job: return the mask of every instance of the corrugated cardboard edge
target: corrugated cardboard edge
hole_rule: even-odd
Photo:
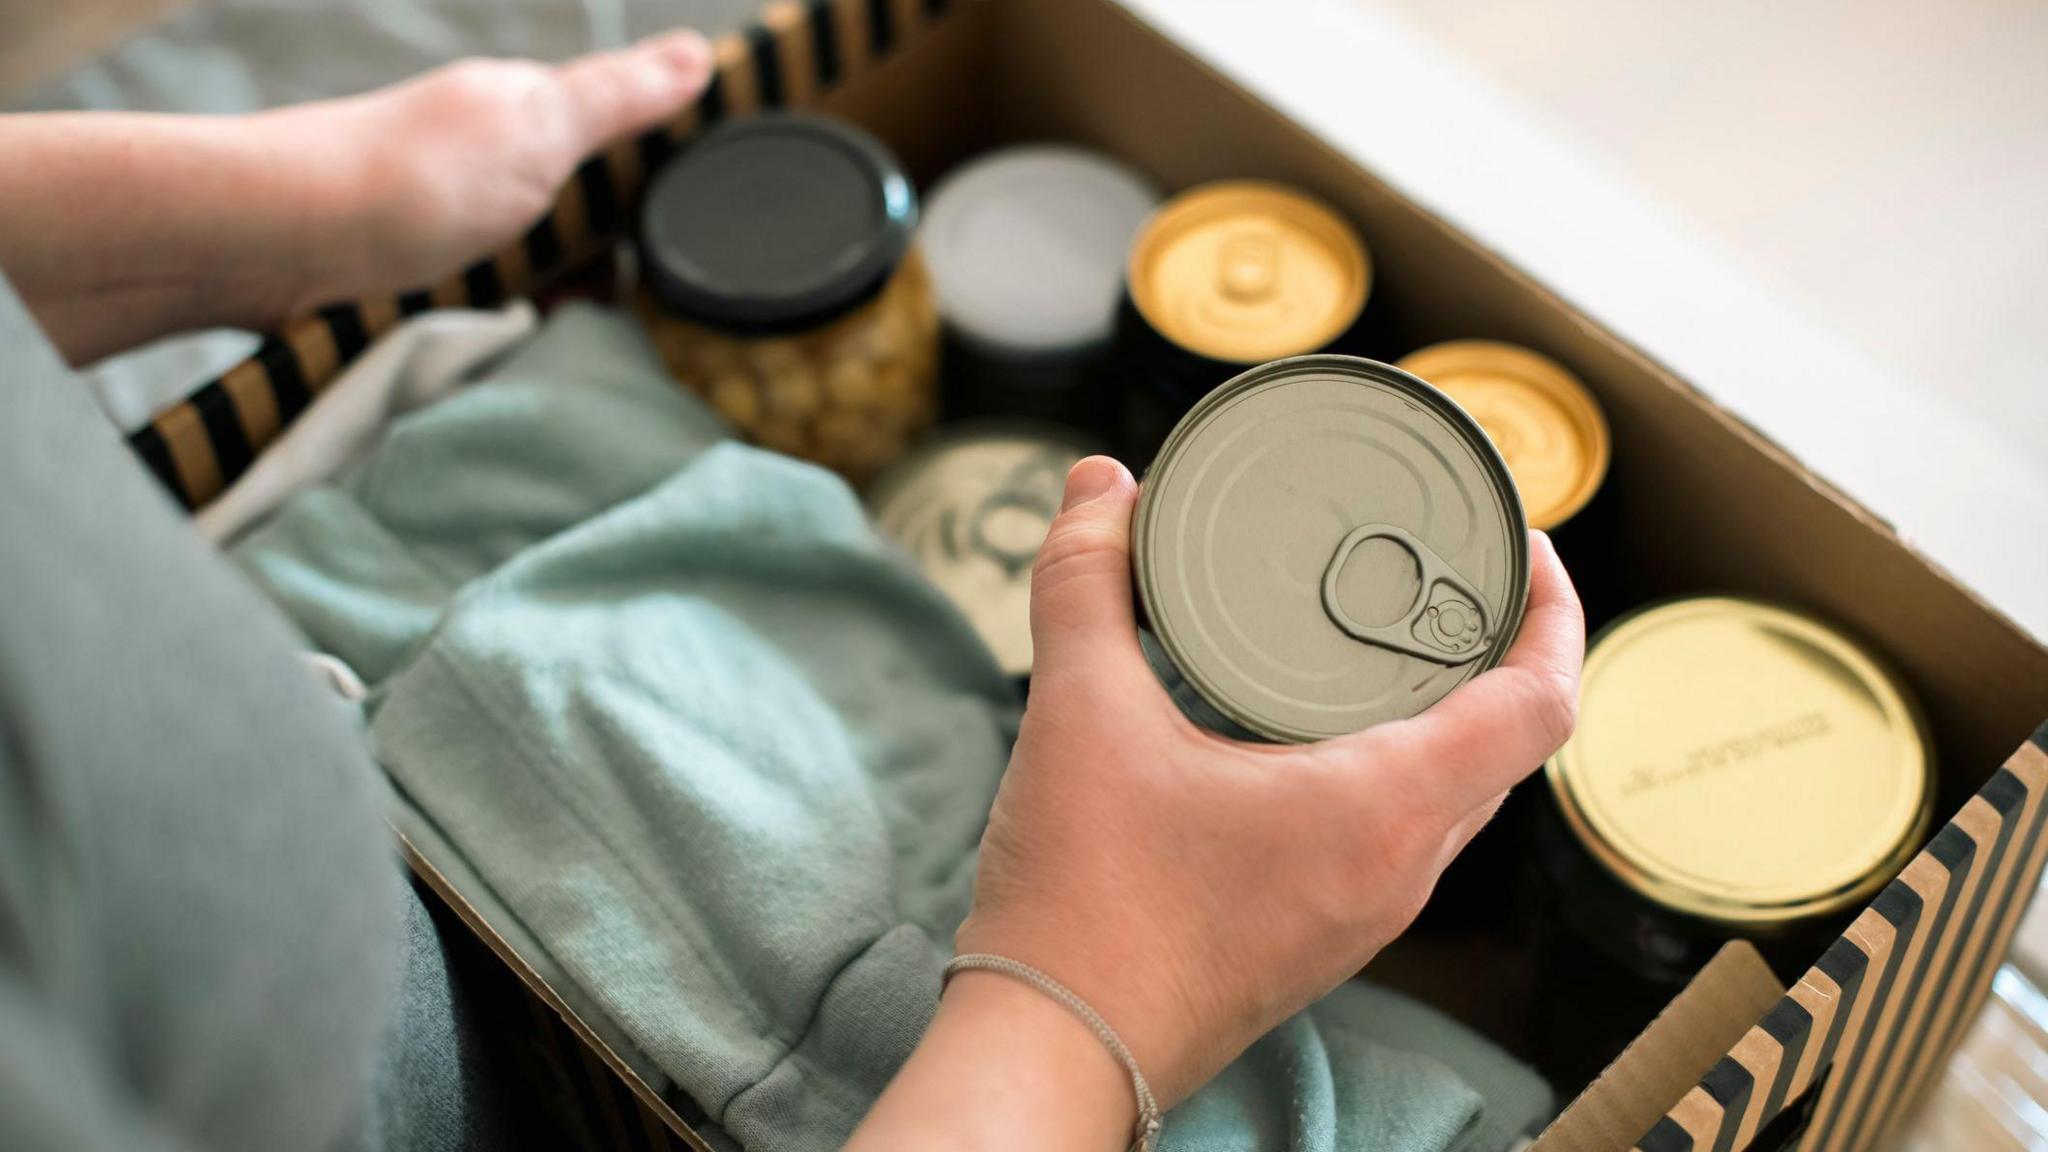
[[[407,866],[517,977],[527,990],[560,1017],[577,1039],[590,1052],[599,1057],[614,1076],[631,1091],[639,1104],[696,1152],[715,1152],[700,1135],[578,1016],[527,961],[503,937],[401,830],[391,827]]]
[[[1537,1139],[1530,1152],[1580,1152],[1627,1149],[1664,1114],[1672,1101],[1681,1099],[1785,992],[1753,945],[1737,940],[1725,945],[1634,1041]]]

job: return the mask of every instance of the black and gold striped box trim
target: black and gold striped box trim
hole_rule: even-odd
[[[1804,1152],[1839,1152],[1885,1146],[1959,1042],[1984,1000],[2025,910],[2048,851],[2043,796],[2048,790],[2048,725],[2044,725],[1888,885],[1801,979],[1706,1076],[1635,1144],[1641,1152],[1740,1152],[1779,1114],[1825,1079],[1797,1147]]]
[[[757,21],[714,42],[716,72],[700,99],[671,122],[616,145],[581,164],[548,211],[513,244],[436,285],[327,307],[264,340],[256,354],[156,416],[130,437],[131,448],[174,496],[189,509],[202,508],[235,482],[334,377],[399,320],[438,307],[493,307],[526,293],[598,252],[626,229],[646,180],[692,134],[721,120],[768,109],[806,105],[904,47],[951,6],[941,0],[782,0],[766,7]]]

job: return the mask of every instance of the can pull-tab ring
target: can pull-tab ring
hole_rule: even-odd
[[[969,551],[995,562],[1003,570],[1005,578],[1013,581],[1032,567],[1043,539],[1059,511],[1069,459],[1061,453],[1047,449],[1022,462],[1005,475],[998,487],[978,504],[965,526]]]
[[[1368,524],[1353,529],[1339,544],[1323,576],[1322,599],[1326,613],[1339,628],[1356,640],[1444,665],[1455,666],[1469,662],[1483,652],[1493,624],[1485,600],[1436,553],[1407,530],[1391,524]],[[1350,615],[1340,599],[1339,580],[1347,560],[1361,543],[1377,539],[1391,540],[1407,551],[1416,563],[1420,577],[1416,599],[1392,622],[1378,625],[1362,623]]]
[[[1245,303],[1261,303],[1274,295],[1278,284],[1281,249],[1276,237],[1264,231],[1248,231],[1227,238],[1221,246],[1219,257],[1219,286],[1223,294],[1233,300]]]

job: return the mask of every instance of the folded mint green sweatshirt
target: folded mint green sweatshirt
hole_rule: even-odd
[[[940,969],[969,902],[975,852],[1020,714],[1014,690],[958,612],[870,527],[855,497],[829,472],[733,442],[713,415],[664,378],[637,331],[621,316],[574,305],[486,382],[399,423],[360,472],[298,500],[239,546],[240,560],[321,648],[348,662],[371,686],[369,738],[386,771],[588,1003],[740,1147],[783,1150],[837,1147],[914,1045],[936,1007]],[[1497,1146],[1548,1107],[1547,1091],[1525,1069],[1489,1104],[1445,1060],[1385,1043],[1401,1022],[1376,1009],[1389,993],[1349,985],[1274,1033],[1168,1119],[1167,1148],[1382,1149],[1417,1152]],[[1441,1017],[1411,1004],[1433,1030],[1491,1049]]]

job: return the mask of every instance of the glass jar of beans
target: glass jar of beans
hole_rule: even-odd
[[[898,162],[877,140],[841,121],[779,113],[721,126],[690,146],[658,175],[649,190],[640,218],[638,311],[668,369],[759,445],[831,467],[859,484],[901,454],[935,418],[939,323],[929,272],[909,243],[917,214],[916,197]]]

